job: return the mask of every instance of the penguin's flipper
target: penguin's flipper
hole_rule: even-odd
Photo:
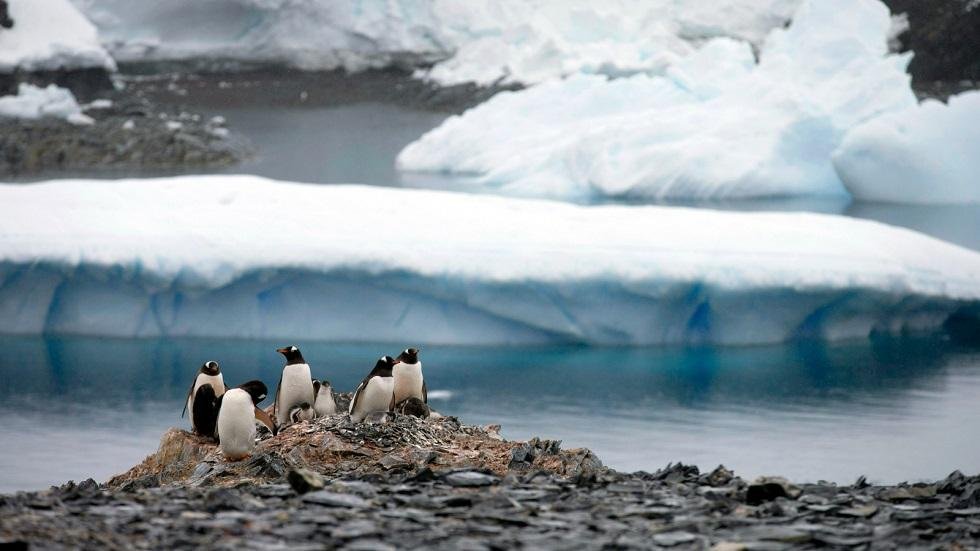
[[[425,382],[423,378],[422,391],[423,399],[423,403],[427,403],[427,388]]]
[[[184,402],[184,406],[182,411],[181,418],[183,418],[187,411],[188,405],[194,390],[194,389],[198,376],[199,373],[194,376],[191,384]]]
[[[395,408],[395,402],[394,393],[392,393],[392,395],[388,408],[387,412],[393,412]]]
[[[282,382],[282,373],[280,373],[280,378],[277,386],[275,399],[273,403],[273,413],[277,416],[277,420],[282,421],[278,419],[279,413],[280,394]]]
[[[366,387],[367,383],[370,378],[370,376],[362,381],[355,391],[350,403],[349,408],[349,414],[352,414],[355,409],[359,399],[360,399],[362,392]]]
[[[255,418],[264,424],[269,428],[273,435],[273,436],[277,435],[277,429],[270,416],[263,410],[255,406],[254,413]]]

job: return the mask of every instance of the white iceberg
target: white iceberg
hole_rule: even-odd
[[[390,66],[435,66],[419,71],[419,76],[447,85],[473,81],[482,84],[518,82],[528,84],[579,72],[619,75],[660,70],[677,58],[690,52],[698,42],[711,37],[728,36],[759,43],[770,29],[785,24],[799,0],[725,0],[708,5],[694,0],[614,0],[606,2],[587,0],[436,0],[424,2],[375,0],[215,0],[73,0],[98,26],[107,46],[119,61],[206,59],[286,63],[304,69],[345,69],[353,71]]]
[[[511,194],[581,200],[608,197],[652,199],[706,199],[806,195],[847,196],[830,157],[848,129],[879,114],[911,107],[916,104],[905,69],[910,56],[889,54],[885,41],[892,23],[887,7],[876,0],[807,0],[800,5],[789,28],[772,30],[762,47],[757,64],[749,44],[728,38],[711,39],[697,52],[677,60],[662,76],[639,75],[618,80],[594,75],[549,82],[522,91],[499,94],[483,104],[449,120],[405,148],[398,157],[398,167],[405,171],[467,174],[470,185]]]
[[[846,187],[856,199],[908,203],[980,203],[980,91],[971,91],[950,98],[947,105],[935,100],[927,100],[918,105],[882,115],[850,129],[834,155],[834,164]]]
[[[980,317],[980,254],[911,231],[838,216],[796,213],[743,213],[656,206],[579,206],[566,203],[423,190],[290,184],[249,176],[198,176],[164,179],[107,181],[64,180],[26,186],[0,186],[0,333],[138,336],[204,336],[477,344],[564,342],[618,345],[677,343],[766,343],[808,338],[839,339],[940,329],[951,317],[976,323]]]
[[[42,88],[30,84],[20,83],[17,95],[0,96],[0,118],[34,119],[47,118],[61,118],[73,124],[87,125],[95,122],[90,117],[84,114],[82,108],[77,102],[71,91],[52,84]]]
[[[9,0],[9,13],[15,24],[11,29],[0,29],[0,72],[66,70],[95,68],[115,71],[115,63],[100,43],[96,28],[67,0]]]

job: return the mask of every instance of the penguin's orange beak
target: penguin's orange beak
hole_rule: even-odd
[[[285,347],[275,350],[279,353],[282,354],[286,354],[289,350],[289,349]]]

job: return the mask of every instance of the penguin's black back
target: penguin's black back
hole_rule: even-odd
[[[217,419],[220,407],[220,400],[216,395],[211,383],[200,386],[194,396],[192,416],[193,424],[196,433],[202,436],[211,438],[215,438],[217,433],[216,429]]]

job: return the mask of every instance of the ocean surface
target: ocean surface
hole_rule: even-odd
[[[847,484],[863,474],[880,483],[939,478],[956,469],[974,474],[980,465],[980,426],[976,423],[980,390],[980,349],[963,349],[941,340],[896,340],[873,343],[732,348],[422,347],[422,360],[433,408],[470,424],[501,423],[505,438],[524,439],[533,436],[562,439],[566,446],[592,448],[607,465],[622,470],[654,470],[676,460],[710,469],[721,463],[746,478],[769,473],[804,481],[828,480]],[[274,349],[285,342],[0,337],[0,493],[95,477],[101,481],[132,466],[156,449],[160,437],[169,426],[190,427],[180,410],[198,365],[211,358],[220,362],[226,382],[234,384],[258,377],[274,391],[283,362]],[[316,377],[330,380],[337,390],[351,391],[382,353],[395,354],[410,343],[338,344],[298,342]]]

